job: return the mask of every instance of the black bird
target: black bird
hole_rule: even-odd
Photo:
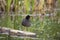
[[[22,25],[26,27],[30,27],[31,25],[30,20],[30,16],[28,14],[25,18],[24,20],[23,18]]]

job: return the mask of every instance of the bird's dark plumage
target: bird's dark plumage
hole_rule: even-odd
[[[30,18],[29,14],[28,16],[27,14],[26,19],[29,20]]]
[[[30,16],[28,14],[25,18],[25,19],[22,20],[22,25],[26,27],[29,27],[31,25],[30,20]]]

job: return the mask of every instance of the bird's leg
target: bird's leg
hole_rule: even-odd
[[[26,31],[26,27],[24,27],[24,31]]]

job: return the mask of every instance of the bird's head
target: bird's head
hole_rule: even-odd
[[[26,19],[29,20],[30,18],[29,14],[28,16],[27,14]]]

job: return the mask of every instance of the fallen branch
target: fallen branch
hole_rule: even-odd
[[[4,27],[0,27],[0,34],[4,34],[12,36],[23,37],[34,38],[36,38],[36,33],[29,32],[25,31],[16,30]]]

